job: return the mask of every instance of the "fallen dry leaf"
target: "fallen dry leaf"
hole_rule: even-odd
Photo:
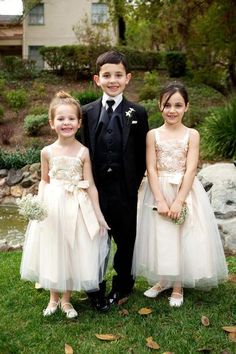
[[[107,334],[95,334],[96,337],[101,340],[108,341],[118,340],[120,337],[119,335]]]
[[[203,314],[201,318],[201,322],[204,326],[208,327],[206,326],[209,326],[210,323],[208,317],[204,316]]]
[[[147,315],[151,313],[152,313],[152,309],[150,308],[142,308],[137,312],[141,315]]]
[[[147,344],[146,342],[147,347],[151,348],[152,349],[160,349],[159,343],[158,345],[153,339],[153,337],[149,336],[151,337],[146,338]]]
[[[228,335],[229,340],[236,343],[236,333],[232,332],[231,331]]]
[[[223,330],[227,332],[234,333],[236,333],[236,326],[225,326],[221,328],[223,329]]]
[[[125,316],[129,315],[129,314],[128,310],[124,309],[123,309],[119,311],[119,314],[123,316]]]
[[[121,305],[127,302],[128,301],[128,297],[125,297],[123,298],[118,301],[118,305]]]
[[[65,354],[73,354],[73,348],[69,345],[65,343]]]
[[[236,274],[230,274],[228,278],[229,283],[230,282],[232,282],[236,283]]]
[[[161,353],[164,354],[174,354],[174,352],[163,352],[165,353]]]

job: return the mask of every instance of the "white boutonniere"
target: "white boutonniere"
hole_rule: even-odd
[[[129,124],[132,118],[133,114],[134,111],[135,113],[135,109],[131,107],[130,107],[128,111],[125,112],[125,114],[127,118],[127,124]]]

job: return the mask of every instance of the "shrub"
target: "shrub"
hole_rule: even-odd
[[[34,81],[32,86],[31,95],[32,96],[37,99],[46,97],[47,93],[46,94],[45,84],[40,82]]]
[[[3,69],[6,74],[11,78],[16,79],[31,79],[37,77],[38,71],[37,73],[36,64],[34,60],[23,59],[19,57],[15,56],[6,56],[2,58],[3,64]]]
[[[159,82],[158,77],[158,73],[155,71],[151,72],[146,72],[144,75],[144,85],[141,89],[140,91],[139,98],[142,101],[144,101],[153,99],[157,99],[158,95],[158,91],[159,85],[158,87]]]
[[[69,46],[53,47],[46,47],[39,49],[44,59],[54,72],[64,75],[71,75],[75,78],[77,78],[85,73],[90,74],[95,72],[95,63],[98,56],[111,48],[110,46],[102,45],[67,45]],[[119,46],[112,48],[124,53],[126,56],[131,70],[150,70],[157,69],[162,61],[162,56],[159,52],[143,51],[137,50],[124,46]]]
[[[167,52],[165,57],[165,61],[170,78],[171,77],[180,77],[185,75],[186,71],[186,56],[184,53],[175,51],[171,51],[173,52]]]
[[[205,118],[204,122],[200,125],[201,143],[201,149],[203,158],[217,159],[220,158],[231,158],[236,157],[236,96],[228,104],[223,107],[219,107],[214,109],[209,116]]]
[[[131,47],[123,46],[118,46],[113,49],[115,49],[125,54],[131,70],[157,70],[162,62],[162,57],[161,53],[154,51],[142,51],[130,48]]]
[[[155,87],[147,85],[144,85],[141,89],[139,95],[139,100],[144,101],[148,100],[157,99],[158,94],[157,90],[158,91]]]
[[[161,114],[158,108],[157,103],[157,99],[153,99],[153,100],[142,101],[141,103],[145,108],[147,110],[148,116],[149,128],[151,129],[159,127],[163,124],[163,119]]]
[[[4,78],[0,78],[0,96],[2,92],[5,88],[6,82],[6,80]]]
[[[11,138],[14,134],[14,129],[12,127],[6,126],[1,128],[1,132],[0,134],[2,143],[6,145],[10,145],[10,140]]]
[[[27,105],[27,101],[28,97],[27,92],[23,89],[18,89],[16,90],[12,90],[7,92],[5,95],[6,100],[8,104],[14,111],[18,112],[19,110]]]
[[[48,106],[40,105],[41,106],[38,105],[30,107],[29,112],[28,110],[28,115],[39,115],[48,114]]]
[[[47,124],[48,122],[48,115],[46,114],[43,114],[39,115],[27,115],[24,120],[24,128],[27,134],[33,136],[38,135],[40,128]]]
[[[79,101],[81,105],[84,105],[93,101],[94,101],[100,97],[101,97],[101,92],[94,90],[89,90],[81,92],[72,91],[71,94],[75,99]]]
[[[32,164],[40,161],[40,149],[31,148],[30,149],[22,151],[8,152],[1,150],[0,151],[0,165],[2,169],[9,169],[13,168],[18,169],[23,167],[28,164]]]
[[[3,121],[4,113],[4,109],[0,104],[0,123],[4,122]]]

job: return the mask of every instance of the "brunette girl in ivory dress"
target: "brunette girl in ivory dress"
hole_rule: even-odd
[[[41,180],[39,188],[39,197],[47,207],[48,215],[43,221],[31,221],[27,229],[21,265],[21,278],[35,282],[39,282],[42,287],[50,290],[50,299],[46,308],[43,312],[44,316],[49,316],[55,313],[59,306],[67,318],[75,318],[78,314],[70,302],[71,292],[83,290],[87,292],[97,290],[103,278],[104,263],[108,252],[108,239],[107,232],[108,226],[101,212],[98,200],[98,194],[94,182],[91,170],[91,164],[88,149],[75,139],[75,135],[81,124],[81,111],[79,103],[67,93],[60,91],[51,102],[49,110],[49,120],[51,127],[57,134],[58,138],[54,143],[43,148],[41,152]],[[59,293],[63,294],[59,300]]]
[[[153,298],[171,287],[172,291],[169,301],[170,306],[181,306],[183,302],[183,288],[208,288],[213,287],[227,278],[227,268],[220,236],[214,215],[207,195],[201,184],[196,177],[199,152],[199,133],[194,129],[187,128],[182,122],[183,117],[189,106],[188,95],[185,88],[181,83],[173,82],[164,87],[161,93],[159,105],[163,117],[164,123],[161,127],[150,131],[147,136],[147,146],[146,155],[148,183],[143,183],[139,193],[138,222],[136,243],[133,260],[133,276],[141,275],[145,277],[153,287],[145,291],[144,295]]]

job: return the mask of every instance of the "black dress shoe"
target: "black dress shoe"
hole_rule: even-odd
[[[92,307],[99,312],[107,312],[110,308],[109,304],[105,297],[100,295],[98,291],[97,293],[87,294],[90,301]]]
[[[99,290],[97,291],[92,292],[88,292],[87,295],[93,308],[97,310],[99,312],[103,312],[101,313],[107,312],[110,308],[110,306],[105,296],[106,286],[106,281],[102,281],[99,285]]]
[[[103,298],[98,298],[96,302],[93,305],[94,308],[99,312],[105,313],[105,312],[109,311],[110,307],[110,306],[105,297]]]
[[[110,305],[117,304],[121,301],[122,301],[122,299],[128,298],[129,294],[126,294],[122,292],[116,291],[111,291],[108,296],[108,302]]]

